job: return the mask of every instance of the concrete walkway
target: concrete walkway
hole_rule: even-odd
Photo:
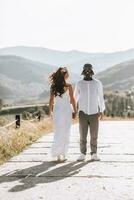
[[[100,121],[100,127],[98,145],[98,151],[101,161],[99,162],[90,162],[90,148],[85,162],[76,162],[76,160],[79,155],[79,133],[77,124],[72,127],[68,160],[65,162],[53,162],[49,154],[53,138],[53,133],[44,136],[17,156],[13,158],[0,167],[0,200],[41,200],[39,199],[48,200],[62,200],[66,199],[71,200],[134,200],[134,121]]]

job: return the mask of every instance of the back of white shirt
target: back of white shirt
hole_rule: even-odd
[[[102,84],[99,80],[95,79],[94,79],[90,81],[82,80],[78,82],[75,88],[75,92],[74,94],[76,101],[77,103],[78,101],[79,111],[83,111],[84,113],[89,115],[98,113],[99,112],[103,112],[105,110],[105,106],[103,94],[103,88]]]

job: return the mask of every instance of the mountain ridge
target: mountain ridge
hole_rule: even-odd
[[[119,63],[134,59],[134,49],[130,49],[122,51],[107,53],[91,53],[79,51],[78,50],[64,51],[54,50],[42,47],[31,47],[22,46],[18,46],[14,47],[0,48],[0,55],[9,55],[9,54],[23,57],[29,59],[43,63],[46,63],[58,67],[63,65],[67,66],[69,70],[75,73],[80,74],[82,70],[83,65],[87,62],[89,62],[93,65],[96,72],[97,73]]]

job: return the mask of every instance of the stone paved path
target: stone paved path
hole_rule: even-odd
[[[72,126],[68,159],[66,162],[53,162],[49,154],[51,145],[52,145],[53,133],[51,133],[43,137],[26,149],[20,154],[9,161],[0,167],[0,200],[41,200],[39,199],[48,200],[65,200],[63,199],[73,200],[134,200],[134,121],[100,121],[100,127],[98,145],[98,151],[101,161],[99,162],[91,162],[90,159],[89,148],[86,161],[84,162],[76,162],[76,160],[79,155],[79,139],[78,126],[77,124]]]

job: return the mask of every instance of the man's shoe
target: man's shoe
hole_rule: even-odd
[[[85,154],[81,154],[78,158],[77,161],[84,161],[86,156]]]
[[[61,161],[61,159],[60,155],[58,156],[57,157],[57,161]]]
[[[94,161],[100,161],[100,159],[97,155],[96,153],[95,153],[91,155],[91,160]]]
[[[64,153],[62,156],[61,154],[61,161],[66,161],[67,159]]]

